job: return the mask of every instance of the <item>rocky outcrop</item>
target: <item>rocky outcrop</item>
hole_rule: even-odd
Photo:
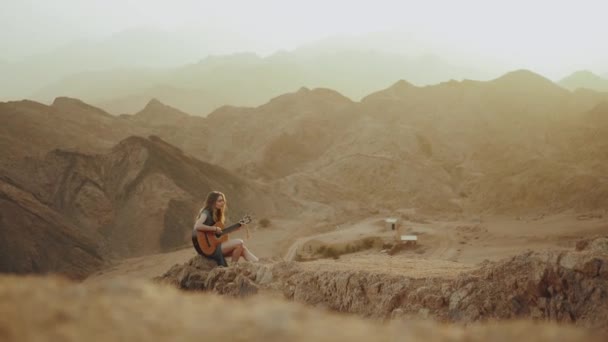
[[[188,290],[211,291],[217,293],[234,297],[242,297],[258,293],[259,285],[266,285],[262,278],[257,276],[257,271],[264,269],[250,264],[238,264],[234,266],[226,268],[218,267],[214,261],[204,258],[200,256],[196,256],[186,263],[182,265],[175,265],[162,276],[155,279],[158,282],[175,286],[181,289]]]
[[[477,271],[456,280],[448,291],[442,293],[448,309],[446,313],[449,319],[471,321],[481,319],[531,318],[571,323],[608,329],[608,304],[605,299],[608,295],[608,251],[598,252],[568,252],[535,254],[531,253],[522,255],[494,264],[487,264]]]
[[[185,289],[210,291],[236,296],[265,290],[279,292],[288,299],[341,312],[353,313],[368,317],[382,318],[397,317],[429,317],[446,322],[468,322],[494,320],[521,319],[549,320],[608,330],[608,238],[597,238],[587,244],[587,248],[579,251],[528,253],[495,263],[487,262],[474,271],[464,273],[453,279],[431,278],[415,278],[354,270],[348,271],[327,270],[322,267],[305,269],[297,263],[241,264],[226,268],[214,268],[214,265],[196,257],[186,264],[174,266],[171,270],[157,280]]]

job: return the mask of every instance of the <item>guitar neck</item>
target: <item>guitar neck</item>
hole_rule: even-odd
[[[241,225],[240,223],[236,223],[226,228],[222,229],[221,235],[229,234],[230,233],[237,230],[241,227]]]

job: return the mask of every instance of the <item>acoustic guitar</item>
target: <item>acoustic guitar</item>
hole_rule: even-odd
[[[224,229],[222,222],[218,222],[214,225],[221,228],[221,232],[217,233],[210,231],[197,231],[196,236],[198,244],[203,253],[208,256],[213,254],[219,244],[228,240],[229,238],[228,234],[237,230],[244,224],[249,224],[252,220],[249,215],[245,215],[243,218],[236,223]]]

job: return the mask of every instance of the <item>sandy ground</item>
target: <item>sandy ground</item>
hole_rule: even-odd
[[[486,259],[492,261],[516,255],[529,250],[558,249],[572,247],[579,238],[608,233],[608,218],[597,215],[583,215],[569,212],[551,216],[522,217],[487,217],[456,221],[426,221],[422,223],[407,221],[400,222],[400,234],[411,234],[418,235],[419,248],[404,251],[392,256],[378,249],[374,249],[343,255],[338,259],[321,259],[302,263],[305,268],[325,268],[329,270],[354,269],[385,273],[406,274],[413,277],[426,277],[431,276],[452,277],[463,271],[470,270]],[[396,235],[383,221],[384,217],[377,216],[325,228],[327,232],[305,236],[307,232],[318,231],[319,227],[294,221],[277,221],[269,228],[252,227],[249,240],[242,231],[231,237],[245,239],[250,249],[260,257],[262,262],[272,259],[293,260],[297,251],[313,240],[325,243],[345,243],[368,237],[381,237],[389,242]],[[150,278],[161,275],[175,264],[184,263],[196,254],[189,245],[177,251],[123,260],[115,263],[110,267],[92,275],[86,281],[119,277]]]

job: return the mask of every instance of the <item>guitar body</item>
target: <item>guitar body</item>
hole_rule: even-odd
[[[229,233],[234,231],[240,228],[243,224],[247,224],[251,222],[251,219],[249,215],[247,215],[237,223],[225,228],[223,224],[220,222],[215,223],[215,226],[222,228],[221,233],[196,231],[196,239],[200,248],[204,255],[209,256],[213,255],[219,245],[224,242],[228,241],[229,237]]]
[[[197,234],[197,240],[200,247],[203,253],[208,256],[212,255],[215,251],[218,245],[228,240],[228,235],[221,235],[214,232],[202,232],[198,231]],[[223,223],[219,222],[214,225],[221,228],[223,228]]]

